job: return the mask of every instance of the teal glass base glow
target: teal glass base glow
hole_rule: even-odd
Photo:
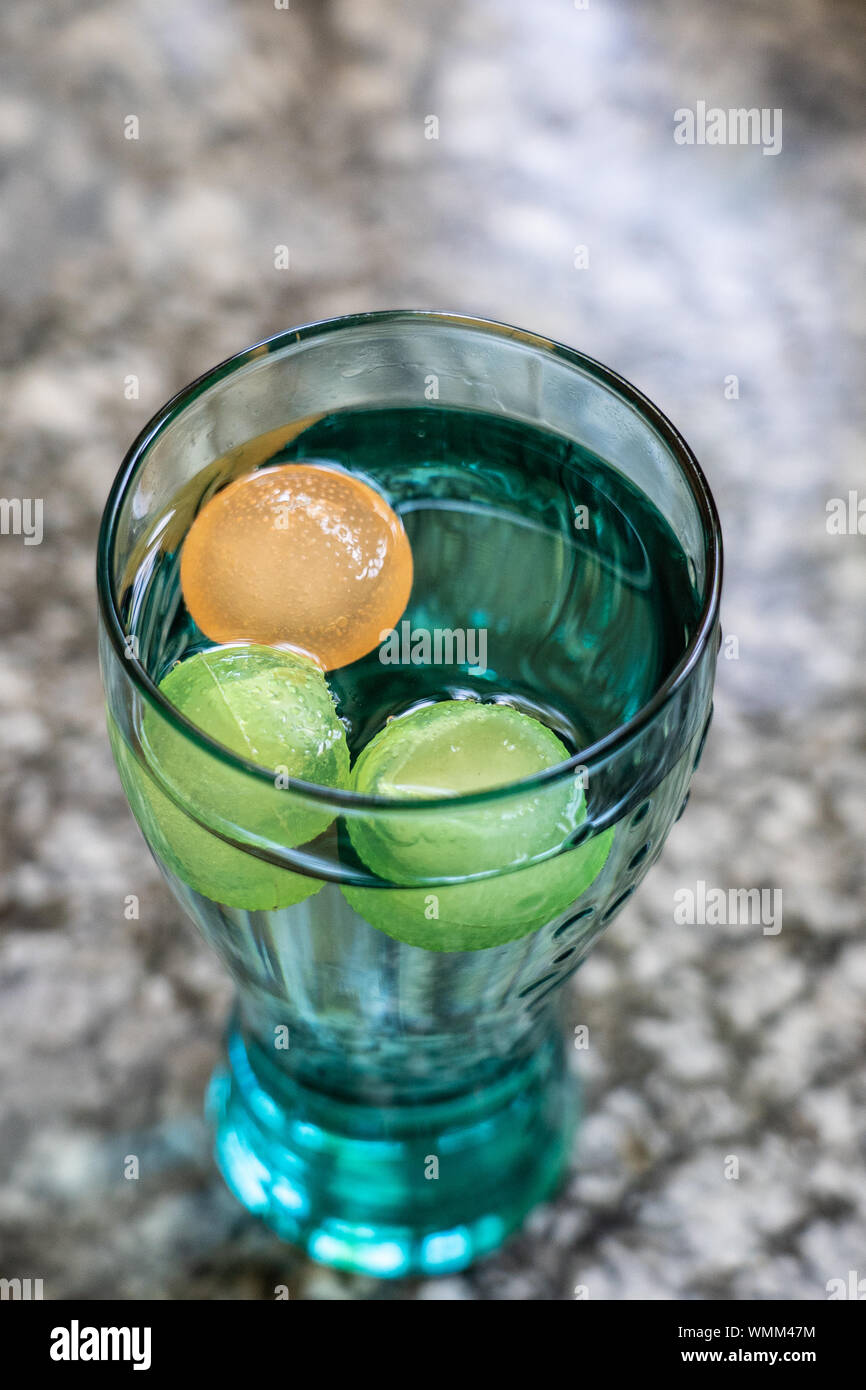
[[[562,1043],[554,1034],[525,1061],[487,1084],[443,1100],[391,1107],[364,1105],[309,1090],[287,1076],[234,1023],[228,1035],[226,1061],[212,1078],[207,1107],[216,1129],[215,1155],[225,1180],[239,1200],[289,1242],[302,1246],[313,1259],[338,1268],[380,1277],[443,1274],[458,1270],[497,1248],[520,1224],[533,1206],[553,1194],[564,1175],[577,1116],[576,1079],[566,1072]]]

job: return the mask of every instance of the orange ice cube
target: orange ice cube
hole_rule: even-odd
[[[402,522],[382,496],[360,478],[326,465],[307,462],[266,467],[235,480],[210,499],[191,525],[181,553],[181,584],[187,607],[201,630],[217,644],[240,640],[276,646],[285,645],[313,656],[326,671],[349,665],[377,647],[383,632],[396,626],[408,603],[413,577],[412,553]]]

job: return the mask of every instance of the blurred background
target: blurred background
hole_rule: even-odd
[[[284,1283],[294,1298],[564,1300],[583,1284],[592,1299],[825,1299],[828,1280],[866,1276],[864,843],[866,835],[866,535],[828,533],[827,502],[866,494],[862,426],[866,11],[859,0],[437,0],[289,0],[50,0],[4,7],[0,24],[0,283],[1,495],[44,499],[43,543],[0,535],[0,1276],[43,1277],[46,1298],[267,1299]],[[686,812],[655,869],[570,986],[574,1021],[590,1024],[591,1047],[574,1056],[585,1082],[586,1115],[570,1184],[503,1252],[461,1277],[389,1285],[317,1268],[255,1223],[228,1195],[211,1162],[201,1103],[229,1001],[228,979],[167,894],[128,811],[109,755],[95,653],[94,549],[101,506],[128,443],[167,396],[225,356],[273,332],[319,317],[380,307],[431,307],[496,318],[563,340],[628,376],[676,422],[702,461],[719,504],[727,543],[726,587],[714,728]],[[783,929],[675,925],[674,892],[697,884],[783,890]],[[782,109],[783,149],[676,144],[674,112],[697,105]],[[123,1179],[123,1155],[140,1155],[141,1179]],[[124,919],[127,895],[139,896],[140,920]]]

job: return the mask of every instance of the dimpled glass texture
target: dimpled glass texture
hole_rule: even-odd
[[[208,1097],[217,1164],[243,1206],[321,1262],[382,1277],[453,1272],[500,1245],[536,1204],[556,1192],[572,1153],[579,1088],[565,1034],[562,986],[647,873],[683,808],[708,729],[719,632],[721,541],[713,500],[689,448],[662,414],[624,380],[576,352],[516,329],[446,314],[406,311],[352,316],[287,332],[231,359],[179,394],[144,429],[123,464],[107,504],[99,543],[100,649],[112,744],[129,802],[174,894],[233,976],[237,1001]],[[194,518],[219,489],[259,467],[305,458],[300,436],[314,422],[349,408],[424,407],[435,378],[436,408],[488,413],[493,423],[524,422],[589,451],[650,500],[680,544],[697,603],[679,658],[648,699],[587,745],[563,734],[571,756],[526,781],[463,797],[412,803],[294,779],[278,789],[271,772],[205,736],[171,707],[157,689],[167,669],[196,646],[179,620],[179,555]],[[469,913],[484,906],[495,918],[495,945],[475,925],[468,949],[425,949],[371,924],[390,893],[445,894],[455,877],[427,870],[414,887],[382,880],[357,854],[357,846],[435,843],[436,816],[447,815],[449,844],[495,844],[497,823],[518,824],[528,806],[536,825],[561,818],[564,805],[573,816],[567,844],[544,866],[501,865],[493,852],[470,878]],[[458,534],[449,539],[452,563],[437,570],[437,600],[443,613],[508,615],[515,642],[528,650],[552,603],[538,573],[537,530],[496,552],[496,527],[471,587]],[[260,886],[262,870],[276,869],[286,907],[245,907],[244,871],[221,902],[171,848],[178,835],[185,846],[220,842],[219,863],[231,879],[233,859]],[[443,480],[413,474],[401,514],[412,537],[412,508],[426,491],[459,496],[462,516],[494,483],[468,463]],[[497,506],[527,518],[536,483],[515,476]],[[426,545],[414,542],[414,605],[425,601]],[[194,800],[185,768],[213,790],[233,779],[237,794]],[[569,573],[551,579],[562,616],[578,601]],[[555,861],[583,845],[588,869],[570,878]],[[317,832],[305,844],[276,830],[288,818]],[[545,517],[571,514],[554,487],[545,498]],[[568,650],[549,679],[568,695]],[[570,882],[579,896],[563,903],[550,889]],[[617,628],[600,635],[599,651],[616,650]],[[537,874],[542,889],[517,887],[520,874]],[[324,426],[315,461],[329,464]],[[156,766],[147,749],[174,749]],[[520,922],[509,921],[509,903],[520,904]]]

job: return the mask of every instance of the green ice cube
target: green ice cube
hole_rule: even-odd
[[[372,925],[409,944],[445,951],[480,949],[520,937],[559,915],[587,889],[604,865],[612,838],[612,830],[556,855],[585,818],[585,798],[578,778],[565,778],[515,795],[442,808],[348,819],[350,838],[361,860],[379,877],[401,886],[433,878],[455,878],[495,870],[518,870],[472,883],[387,889],[343,887],[348,902]],[[351,783],[357,791],[406,801],[447,796],[467,796],[528,778],[569,758],[568,750],[547,726],[509,706],[467,701],[444,701],[390,721],[359,755]]]
[[[201,749],[151,708],[146,709],[140,739],[145,762],[156,772],[151,777],[135,759],[115,727],[112,740],[127,794],[151,844],[170,869],[201,894],[230,906],[262,910],[288,906],[319,891],[321,881],[281,868],[227,843],[206,827],[227,834],[236,826],[244,838],[290,849],[307,842],[326,830],[334,816],[326,809],[312,808],[284,786],[289,777],[335,787],[346,786],[350,761],[344,732],[322,672],[312,661],[290,652],[251,644],[232,644],[196,654],[170,670],[160,683],[161,692],[193,723],[228,749],[273,772],[273,781],[245,774]],[[176,803],[189,808],[187,816]]]

